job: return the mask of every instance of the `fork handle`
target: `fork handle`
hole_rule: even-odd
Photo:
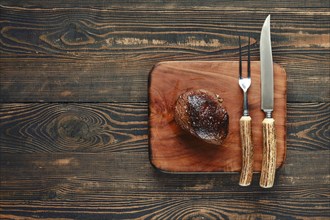
[[[253,172],[253,157],[254,151],[252,141],[252,131],[251,124],[252,120],[250,116],[242,116],[240,119],[240,132],[242,151],[242,166],[240,178],[239,183],[240,186],[247,186],[251,184]]]
[[[276,141],[275,124],[275,120],[272,118],[265,118],[262,123],[263,127],[263,150],[262,167],[260,181],[260,186],[264,188],[270,188],[273,186],[275,177],[276,163]]]

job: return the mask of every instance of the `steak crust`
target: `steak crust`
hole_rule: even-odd
[[[221,145],[228,133],[229,116],[226,110],[222,105],[222,100],[219,95],[210,92],[202,89],[197,90],[190,90],[180,95],[176,102],[175,107],[175,120],[178,125],[185,131],[198,138],[208,143],[217,145]]]

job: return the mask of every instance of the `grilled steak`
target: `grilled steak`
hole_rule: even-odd
[[[222,105],[222,100],[219,95],[210,92],[205,90],[199,89],[201,90],[191,90],[184,93],[180,95],[176,102],[175,107],[175,120],[178,125],[184,130],[188,132],[192,135],[206,142],[211,144],[220,145],[226,137],[228,133],[229,118],[228,114],[226,110]]]

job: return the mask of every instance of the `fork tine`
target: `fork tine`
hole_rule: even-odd
[[[239,35],[239,77],[241,80],[242,76],[242,59],[241,44],[241,39]]]
[[[250,34],[249,32],[248,39],[248,71],[247,69],[248,74],[248,78],[250,78],[251,74],[250,58]]]

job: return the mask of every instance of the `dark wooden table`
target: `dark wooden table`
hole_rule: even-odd
[[[312,1],[226,1],[205,0],[201,1],[122,1],[80,0],[46,1],[34,0],[18,1],[0,0],[0,49],[1,53],[0,70],[0,154],[1,163],[0,218],[9,219],[61,218],[70,219],[306,219],[330,219],[330,193],[329,116],[330,108],[329,85],[330,65],[329,40],[329,1],[316,0]],[[273,49],[274,61],[282,65],[287,71],[287,144],[288,148],[286,164],[277,172],[275,186],[270,189],[261,189],[258,184],[259,174],[254,175],[252,186],[245,188],[238,186],[239,174],[173,175],[159,172],[150,165],[148,155],[148,74],[153,65],[159,61],[180,60],[238,60],[237,35],[252,36],[252,60],[259,60],[259,41],[262,22],[271,13]]]

